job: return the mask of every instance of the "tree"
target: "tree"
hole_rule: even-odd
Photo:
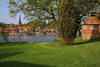
[[[79,16],[78,12],[79,14],[78,8],[74,6],[74,2],[72,1],[66,0],[63,4],[59,11],[59,29],[61,33],[61,35],[65,43],[66,44],[70,44],[73,40],[76,34],[75,33],[77,32],[77,28],[79,28],[77,22],[76,23],[77,17],[78,16]]]
[[[85,1],[80,0],[82,1],[79,1],[75,0],[77,1],[71,0],[64,0],[66,1],[62,2],[62,7],[60,7],[59,14],[59,29],[61,33],[61,35],[66,45],[67,44],[71,44],[71,43],[74,39],[76,36],[77,31],[80,29],[81,18],[84,16],[86,16],[87,13],[88,15],[90,11],[94,9],[92,8],[95,8],[95,6],[92,6],[96,3],[93,1],[94,2],[90,1],[86,0],[88,1],[83,0]]]
[[[59,4],[61,1],[62,0],[23,0],[25,1],[21,0],[16,1],[18,0],[9,0],[9,11],[11,16],[13,17],[17,15],[18,12],[19,14],[19,12],[24,14],[25,16],[25,18],[29,19],[27,20],[32,19],[38,19],[43,21],[46,20],[53,20],[56,25],[57,39],[59,39],[58,24],[57,25],[58,21],[57,23],[58,12],[58,8]]]

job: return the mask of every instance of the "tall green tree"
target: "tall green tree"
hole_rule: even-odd
[[[79,13],[81,12],[79,12],[77,7],[75,7],[74,2],[70,0],[71,1],[67,0],[63,3],[63,4],[59,11],[59,29],[61,33],[61,35],[66,45],[71,43],[73,40],[79,27],[78,23],[79,24],[80,23],[75,22],[77,21],[77,17],[81,15]]]
[[[16,16],[19,12],[24,14],[25,16],[25,18],[29,19],[27,20],[32,19],[47,20],[53,20],[56,25],[56,29],[58,30],[56,30],[58,37],[57,35],[58,38],[56,39],[59,39],[59,35],[57,23],[58,12],[58,8],[59,4],[61,1],[62,0],[17,0],[19,1],[15,0],[9,0],[9,10],[10,14],[12,17]]]
[[[80,27],[81,19],[82,17],[88,15],[86,14],[90,14],[88,13],[93,10],[95,8],[97,8],[93,5],[99,2],[97,2],[88,0],[86,1],[87,0],[81,1],[83,0],[79,1],[75,0],[77,1],[74,0],[65,0],[64,3],[63,1],[59,11],[59,29],[61,33],[61,35],[65,43],[65,44],[69,44],[73,41],[76,36],[76,34]]]

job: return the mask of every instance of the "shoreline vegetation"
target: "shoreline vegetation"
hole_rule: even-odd
[[[69,46],[63,45],[63,42],[61,41],[56,40],[52,42],[44,43],[4,43],[0,43],[0,67],[100,67],[100,38],[97,38],[89,40],[84,40],[84,42],[81,38],[77,38],[76,37],[75,42],[71,43],[73,44]]]

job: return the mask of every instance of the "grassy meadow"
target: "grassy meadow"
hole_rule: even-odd
[[[82,38],[76,38],[74,43],[71,45],[70,46],[62,45],[64,43],[61,41],[55,41],[47,43],[4,43],[0,44],[0,67],[100,67],[100,38],[98,38],[90,40],[86,40],[84,41],[80,39]]]

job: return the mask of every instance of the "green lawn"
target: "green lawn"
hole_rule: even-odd
[[[0,44],[0,67],[100,67],[100,38],[95,39],[91,40],[88,40],[82,41],[81,38],[76,38],[75,42],[70,46],[62,46],[63,42],[59,41],[55,41],[50,43],[10,43]]]

